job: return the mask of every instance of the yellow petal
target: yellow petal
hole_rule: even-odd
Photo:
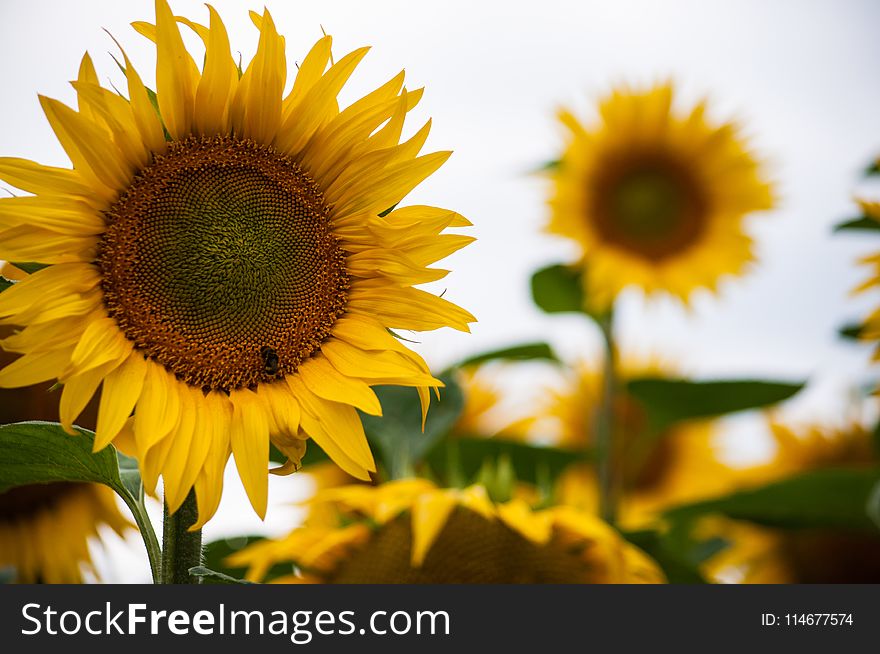
[[[92,236],[100,234],[106,230],[106,224],[101,214],[88,204],[77,199],[48,196],[21,196],[0,199],[0,230],[20,225],[28,225],[72,236]]]
[[[122,154],[109,138],[109,134],[81,116],[61,102],[41,95],[39,99],[45,114],[62,146],[70,158],[75,169],[88,180],[93,191],[108,200],[114,198],[117,192],[127,187],[134,171],[130,164],[125,161]]]
[[[176,140],[182,139],[189,135],[193,122],[195,87],[198,81],[198,69],[184,45],[176,22],[166,0],[156,0],[156,31],[157,65],[156,71],[157,97],[161,115],[172,138]]]
[[[139,453],[139,458],[143,459],[147,452],[173,430],[179,418],[180,402],[176,387],[178,383],[160,364],[148,361],[142,392],[135,409],[135,419],[134,430]]]
[[[69,378],[65,381],[61,395],[59,410],[61,426],[70,434],[75,434],[72,425],[91,399],[105,375],[117,366],[119,362],[113,361],[100,366],[93,368]]]
[[[0,161],[0,179],[22,190],[39,195],[68,196],[74,196],[88,200],[94,196],[91,188],[80,176],[75,170],[46,166],[24,159],[8,157],[2,157]]]
[[[340,340],[331,340],[321,345],[321,351],[335,368],[342,374],[350,377],[366,379],[407,378],[415,385],[433,385],[440,382],[420,370],[409,360],[396,352],[388,351],[378,351],[366,352]]]
[[[420,289],[403,287],[369,288],[353,285],[347,308],[353,312],[372,316],[389,326],[395,328],[427,331],[449,326],[463,332],[470,332],[468,324],[476,321],[473,315],[449,301]]]
[[[36,352],[24,355],[11,363],[0,371],[0,388],[10,388],[28,386],[58,378],[69,363],[73,347],[69,346],[53,350]]]
[[[300,366],[297,372],[305,384],[315,395],[328,400],[352,405],[368,414],[380,416],[382,411],[378,398],[373,390],[363,381],[342,375],[329,362],[325,357],[319,355],[313,357]]]
[[[228,106],[238,80],[238,75],[234,61],[231,56],[229,40],[225,26],[214,8],[208,4],[210,15],[210,29],[205,40],[206,52],[204,70],[196,91],[194,115],[194,131],[207,136],[228,132]]]
[[[122,333],[112,318],[104,317],[91,322],[84,332],[73,353],[67,374],[80,374],[113,361],[118,365],[127,358],[132,349],[132,344]]]
[[[256,54],[242,77],[234,103],[241,106],[241,124],[232,124],[235,131],[260,143],[271,143],[280,126],[281,118],[282,94],[286,79],[286,66],[284,40],[277,32],[269,11],[265,9],[260,28],[260,35]]]
[[[370,481],[370,471],[359,464],[335,441],[321,419],[316,415],[312,413],[311,408],[302,404],[302,398],[311,393],[296,376],[285,377],[301,404],[302,411],[301,416],[302,429],[341,469],[351,476],[364,481]]]
[[[418,497],[412,508],[412,537],[411,564],[415,567],[421,566],[430,548],[436,540],[456,505],[456,499],[448,493],[440,492],[432,492]]]
[[[157,462],[163,478],[164,499],[168,506],[169,512],[173,513],[181,506],[191,488],[183,483],[188,464],[188,456],[194,437],[194,432],[196,421],[195,397],[192,389],[182,384],[180,392],[181,400],[180,420],[171,435],[166,439],[170,444],[163,460]]]
[[[130,354],[126,362],[108,374],[103,383],[101,399],[98,411],[96,433],[92,451],[97,452],[114,440],[128,420],[142,391],[147,364],[142,354],[135,351]]]
[[[233,414],[230,435],[232,451],[240,477],[252,506],[261,519],[265,518],[268,494],[269,429],[265,408],[256,394],[246,389],[241,389],[230,392],[230,399],[233,405]]]

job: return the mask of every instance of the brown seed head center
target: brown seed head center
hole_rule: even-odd
[[[297,370],[298,366],[318,349],[345,308],[348,285],[344,255],[331,228],[329,210],[317,185],[293,160],[269,147],[230,137],[191,138],[169,144],[167,154],[159,156],[136,176],[129,188],[106,213],[108,228],[101,240],[98,259],[106,308],[134,346],[191,386],[226,391],[278,379]]]

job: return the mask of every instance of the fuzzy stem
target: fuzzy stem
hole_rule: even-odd
[[[200,584],[202,578],[190,575],[189,569],[201,565],[202,554],[201,550],[202,540],[201,530],[190,531],[189,527],[197,522],[197,505],[194,491],[190,490],[189,494],[180,507],[175,513],[169,515],[167,502],[164,506],[163,544],[161,574],[161,584]]]

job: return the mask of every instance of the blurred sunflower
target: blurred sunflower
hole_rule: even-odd
[[[337,525],[306,525],[282,539],[257,543],[229,557],[230,565],[249,567],[248,579],[260,580],[278,563],[292,563],[304,574],[279,578],[276,582],[311,583],[663,583],[664,577],[654,562],[601,521],[567,506],[535,511],[520,499],[501,504],[492,503],[483,487],[474,485],[466,489],[439,489],[426,479],[397,480],[377,487],[361,486],[339,488],[321,493],[312,501],[331,505],[337,513]]]
[[[372,384],[416,386],[426,412],[430,389],[441,386],[418,355],[406,348],[387,328],[430,330],[448,326],[467,332],[473,316],[455,305],[413,286],[442,278],[448,271],[427,267],[474,239],[441,231],[471,224],[456,212],[425,206],[391,209],[447,159],[449,151],[418,156],[430,130],[430,122],[401,144],[404,119],[423,94],[403,88],[403,72],[340,112],[336,97],[368,49],[362,48],[332,62],[330,37],[320,38],[302,62],[287,95],[285,45],[268,12],[250,15],[260,33],[256,55],[243,73],[236,67],[223,23],[212,7],[208,27],[173,15],[165,0],[156,0],[156,24],[134,23],[135,30],[156,43],[156,95],[149,91],[123,51],[128,99],[101,87],[89,55],[84,56],[76,83],[78,111],[41,96],[45,114],[72,162],[73,170],[48,167],[20,159],[0,158],[0,178],[34,195],[0,200],[0,259],[51,264],[0,295],[0,319],[26,328],[2,342],[4,349],[25,354],[0,373],[0,387],[21,386],[58,378],[63,384],[59,415],[67,430],[102,383],[95,449],[120,438],[134,442],[146,488],[151,491],[162,474],[167,504],[173,512],[194,487],[201,526],[214,514],[222,492],[222,474],[231,451],[254,511],[266,514],[269,439],[290,459],[280,472],[295,470],[310,436],[350,475],[365,480],[376,468],[355,407],[373,415],[382,412]],[[193,30],[206,45],[202,71],[183,45],[178,22]]]
[[[772,187],[763,179],[759,166],[733,124],[714,125],[706,118],[704,101],[684,115],[673,112],[673,85],[667,83],[641,92],[619,87],[599,103],[600,122],[587,128],[567,109],[559,117],[572,136],[552,176],[554,187],[548,231],[574,240],[582,247],[588,300],[598,308],[608,307],[620,291],[629,286],[638,286],[647,294],[663,290],[686,302],[696,288],[715,289],[722,275],[740,275],[752,258],[751,238],[742,230],[744,214],[773,207]]]
[[[511,416],[511,410],[502,404],[506,393],[499,383],[506,366],[485,365],[467,366],[458,370],[456,374],[456,380],[462,390],[464,401],[462,411],[452,429],[453,435],[472,437],[496,437],[514,440],[525,440],[534,420],[531,416]]]
[[[48,484],[38,484],[14,487],[0,493],[0,569],[9,566],[13,569],[15,581],[21,583],[82,583],[84,569],[96,574],[91,562],[88,539],[99,538],[98,526],[106,525],[121,536],[125,528],[132,526],[122,515],[116,505],[114,492],[109,488],[98,484],[65,482]]]
[[[780,530],[720,519],[711,519],[699,528],[707,535],[721,536],[731,545],[707,562],[706,575],[720,581],[743,583],[880,583],[880,537],[875,533],[825,529]],[[752,483],[771,483],[799,473],[826,468],[840,468],[876,466],[880,461],[874,447],[872,434],[859,425],[852,425],[845,429],[831,430],[812,427],[801,434],[779,423],[770,423],[777,450],[775,457],[768,463],[743,471]]]
[[[856,293],[877,289],[880,284],[880,253],[862,258],[859,262],[870,269],[870,276],[865,282],[855,289]],[[865,319],[858,338],[880,344],[880,308],[877,308]],[[880,202],[875,202],[864,200],[857,200],[863,215],[880,222]],[[874,361],[880,360],[880,347],[875,352]]]
[[[616,461],[620,466],[617,474],[621,524],[629,528],[637,528],[654,519],[659,511],[674,504],[700,499],[731,490],[737,479],[735,473],[719,459],[714,443],[715,429],[712,421],[698,421],[676,424],[659,434],[649,434],[646,413],[635,399],[622,390],[614,400]],[[599,403],[601,377],[599,371],[582,363],[564,388],[550,390],[538,417],[544,424],[551,424],[559,446],[582,450],[594,446],[594,414]],[[557,489],[559,502],[593,512],[598,511],[598,486],[594,466],[584,464],[569,467],[560,477]],[[627,380],[645,376],[663,377],[669,367],[657,361],[642,363],[624,360],[618,373],[623,389]]]

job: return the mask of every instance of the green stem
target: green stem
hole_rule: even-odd
[[[162,553],[159,543],[143,503],[143,492],[142,487],[139,500],[135,498],[123,487],[122,489],[116,491],[131,511],[147,550],[153,584],[161,584],[161,575]]]
[[[190,531],[189,527],[197,522],[197,509],[195,493],[191,489],[189,494],[180,507],[175,513],[169,515],[167,502],[164,506],[163,544],[161,574],[161,584],[201,584],[201,578],[190,575],[189,570],[202,564],[202,537],[201,530]]]
[[[600,402],[596,416],[595,427],[599,490],[599,508],[601,517],[611,525],[615,524],[617,517],[617,508],[616,449],[614,441],[615,424],[614,415],[614,400],[617,394],[616,352],[613,333],[613,314],[610,312],[598,321],[604,344],[604,359]]]

